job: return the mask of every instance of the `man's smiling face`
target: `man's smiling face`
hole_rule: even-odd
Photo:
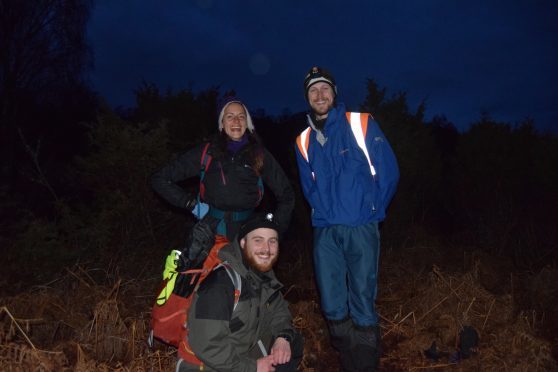
[[[278,234],[274,229],[266,228],[258,228],[248,233],[244,238],[240,240],[240,244],[245,262],[256,271],[263,272],[269,272],[278,259],[279,249]]]
[[[328,83],[324,82],[318,82],[309,87],[307,95],[308,101],[311,107],[315,113],[317,118],[322,119],[326,117],[329,111],[333,106],[335,94],[332,88]]]

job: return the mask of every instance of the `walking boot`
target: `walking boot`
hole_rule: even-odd
[[[379,341],[377,337],[377,333],[378,331],[375,326],[371,326],[363,327],[355,326],[354,343],[354,347],[352,352],[353,362],[357,371],[364,372],[372,372],[378,370],[379,362]]]
[[[357,370],[353,360],[351,339],[354,332],[353,323],[349,316],[341,320],[328,320],[327,322],[330,332],[330,339],[331,345],[340,353],[340,370],[343,372],[356,372]]]

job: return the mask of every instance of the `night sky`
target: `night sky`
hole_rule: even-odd
[[[404,1],[331,1],[287,0],[275,1],[253,0],[240,1],[222,0],[168,0],[162,1],[98,0],[91,18],[88,33],[95,57],[95,69],[91,76],[92,85],[112,106],[134,106],[134,92],[143,81],[155,83],[163,90],[192,88],[195,93],[217,85],[223,90],[234,89],[251,110],[262,107],[268,114],[279,114],[287,110],[292,113],[306,110],[302,89],[303,77],[312,65],[329,68],[337,80],[340,100],[346,103],[349,109],[357,109],[366,96],[366,82],[369,77],[388,90],[388,96],[401,91],[406,92],[412,111],[424,99],[427,105],[426,119],[443,114],[461,130],[480,118],[480,112],[488,112],[493,119],[513,124],[529,117],[534,119],[538,128],[558,130],[558,2],[554,0],[478,0],[458,2],[439,0]]]

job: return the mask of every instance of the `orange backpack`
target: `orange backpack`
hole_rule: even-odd
[[[223,262],[218,256],[219,251],[229,242],[225,236],[217,235],[213,246],[200,268],[191,269],[178,273],[179,277],[171,295],[164,303],[160,305],[157,300],[152,308],[151,327],[148,343],[153,346],[153,337],[178,348],[179,357],[192,364],[199,365],[204,365],[195,355],[191,349],[188,340],[189,331],[187,325],[188,313],[194,294],[207,276],[214,270],[220,267],[225,268],[235,287],[234,309],[238,303],[241,289],[241,280],[239,275],[227,262]],[[168,280],[164,280],[162,288],[166,286]]]

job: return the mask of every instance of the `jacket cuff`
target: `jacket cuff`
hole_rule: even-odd
[[[183,207],[189,211],[193,211],[194,208],[197,202],[197,198],[189,195],[186,200]]]
[[[283,338],[289,342],[291,344],[294,338],[294,331],[291,329],[286,329],[284,330],[283,330],[276,335],[276,338],[280,338],[279,337]]]

